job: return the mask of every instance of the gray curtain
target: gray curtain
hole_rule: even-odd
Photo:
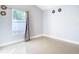
[[[26,14],[27,12],[26,24],[25,35],[25,41],[29,41],[30,40],[30,36],[29,25],[29,12],[27,10]]]

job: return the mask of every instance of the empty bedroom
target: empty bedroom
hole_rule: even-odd
[[[0,5],[0,54],[6,54],[4,53],[11,54],[79,54],[79,5]]]

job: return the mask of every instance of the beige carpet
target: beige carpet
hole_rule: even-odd
[[[77,45],[65,42],[58,40],[48,38],[44,37],[39,37],[41,38],[32,39],[32,40],[27,42],[27,53],[35,53],[42,54],[40,53],[45,54],[50,54],[53,53],[51,54],[55,53],[59,53],[57,54],[62,53],[66,53],[70,54],[75,53],[79,53],[79,45]]]

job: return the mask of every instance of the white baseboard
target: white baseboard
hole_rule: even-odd
[[[43,34],[44,37],[47,37],[53,39],[59,40],[70,43],[74,44],[79,45],[79,42],[75,41],[72,41],[68,39],[65,39],[58,37],[51,35]]]
[[[73,41],[66,39],[65,39],[58,37],[50,35],[45,34],[41,34],[39,35],[38,35],[30,37],[30,39],[32,39],[40,37],[47,37],[53,39],[59,40],[70,43],[74,44],[79,45],[79,42]],[[0,47],[2,47],[6,46],[20,42],[23,42],[25,40],[21,39],[19,40],[13,41],[1,44],[0,43]]]
[[[72,41],[68,39],[64,39],[56,36],[45,34],[39,34],[41,35],[37,35],[30,38],[32,39],[40,37],[47,37],[53,39],[62,41],[74,44],[79,45],[79,42],[75,41]]]
[[[9,45],[21,42],[25,41],[23,39],[19,39],[21,40],[12,41],[5,43],[0,44],[0,47],[8,46]]]
[[[2,47],[14,44],[25,41],[22,39],[18,39],[20,40],[12,41],[0,44],[0,47]],[[39,38],[37,37],[42,37],[44,35],[41,34],[39,35],[38,35],[30,37],[30,39]]]
[[[44,36],[44,34],[39,34],[41,35],[38,35],[30,37],[30,39],[32,39]]]

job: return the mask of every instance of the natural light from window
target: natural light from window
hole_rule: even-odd
[[[12,9],[12,32],[24,33],[25,32],[26,22],[26,12],[20,10],[14,9]]]

